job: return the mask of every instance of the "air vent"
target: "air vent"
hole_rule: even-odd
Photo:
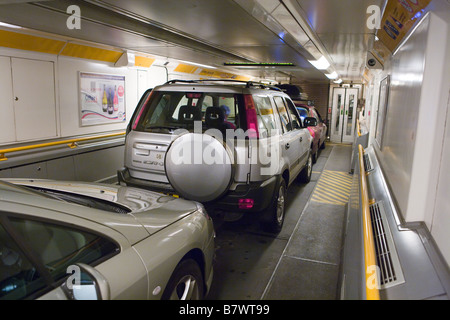
[[[372,163],[368,154],[364,154],[363,156],[364,166],[366,172],[370,172],[370,171],[374,170]]]
[[[384,208],[383,202],[381,201],[370,206],[370,211],[372,223],[377,261],[378,266],[380,271],[379,276],[381,289],[385,289],[399,284],[404,282],[404,279],[390,229],[388,224]]]

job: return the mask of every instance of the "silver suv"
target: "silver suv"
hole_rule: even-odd
[[[317,125],[314,117],[301,120],[293,102],[282,90],[258,83],[229,80],[201,80],[195,81],[173,80],[144,93],[127,129],[125,153],[125,167],[118,171],[119,183],[179,195],[185,198],[201,202],[212,212],[241,217],[244,212],[262,212],[262,222],[273,232],[280,232],[284,220],[286,189],[297,178],[309,183],[312,170],[311,146],[312,138],[306,127]]]

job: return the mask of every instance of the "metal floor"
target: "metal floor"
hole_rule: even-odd
[[[314,166],[311,182],[306,185],[296,182],[289,187],[285,220],[283,229],[276,237],[260,230],[259,223],[249,215],[236,222],[217,223],[216,228],[216,257],[214,265],[215,271],[212,287],[207,297],[208,300],[333,300],[337,298],[337,291],[339,264],[345,205],[347,201],[352,177],[349,173],[352,149],[351,145],[327,143],[326,149],[320,151],[319,158]]]

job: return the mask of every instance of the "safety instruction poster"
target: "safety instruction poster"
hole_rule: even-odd
[[[117,75],[110,75],[80,72],[79,75],[80,90],[81,120],[81,126],[86,126],[124,122],[126,121],[125,94],[125,76]]]

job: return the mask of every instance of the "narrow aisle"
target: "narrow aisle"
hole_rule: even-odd
[[[282,255],[266,288],[262,298],[270,300],[307,299],[311,300],[316,299],[332,300],[336,299],[342,235],[345,213],[345,205],[349,196],[352,177],[349,173],[349,168],[352,150],[351,145],[331,145],[326,147],[332,150],[317,182],[310,198],[303,211]]]
[[[311,273],[319,271],[324,274],[322,287],[328,282],[332,283],[328,275],[338,269],[332,264],[337,264],[338,254],[334,254],[336,248],[328,246],[329,241],[340,242],[340,237],[330,240],[336,234],[340,234],[343,216],[343,206],[332,206],[318,202],[313,204],[311,200],[312,195],[316,193],[316,186],[321,179],[323,171],[336,171],[334,161],[342,162],[342,172],[347,171],[350,161],[351,147],[344,145],[331,145],[320,152],[318,160],[313,167],[313,174],[310,183],[304,184],[295,182],[289,187],[288,192],[285,221],[282,230],[277,236],[261,231],[257,217],[249,215],[236,222],[230,223],[221,223],[216,225],[216,256],[214,266],[215,270],[213,284],[207,299],[212,300],[257,300],[262,298],[279,300],[286,299],[334,299],[334,294],[317,294],[315,284],[304,287],[301,293],[297,288],[291,289],[291,285],[300,287],[304,286],[302,278],[313,279]],[[319,261],[320,269],[316,269],[314,261]],[[334,288],[325,288],[327,292]]]

